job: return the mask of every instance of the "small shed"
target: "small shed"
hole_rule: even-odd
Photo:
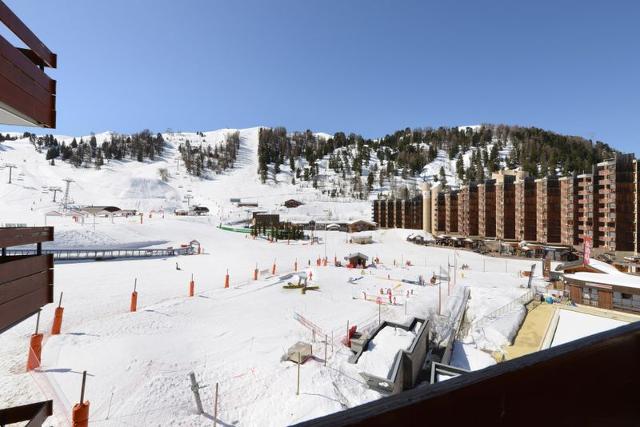
[[[352,267],[353,268],[366,268],[367,262],[369,257],[359,252],[354,252],[343,258],[348,262],[348,266]]]
[[[308,343],[302,342],[298,342],[290,347],[287,352],[287,360],[293,361],[295,363],[304,363],[309,358],[313,356],[312,345]]]
[[[369,221],[365,220],[358,220],[348,224],[348,231],[352,233],[354,232],[369,231],[376,230],[377,226],[378,225],[374,222]]]
[[[350,242],[356,244],[369,244],[373,243],[373,238],[371,234],[363,233],[356,233],[356,234],[350,236]]]
[[[297,200],[293,199],[289,199],[284,202],[284,206],[288,208],[296,208],[302,205],[303,205],[303,203]]]

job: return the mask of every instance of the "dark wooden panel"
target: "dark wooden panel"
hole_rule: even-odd
[[[49,271],[41,271],[29,276],[24,277],[16,280],[0,284],[0,311],[4,304],[14,299],[33,292],[40,288],[51,284]]]
[[[19,423],[25,421],[30,421],[26,426],[30,427],[40,426],[44,423],[45,419],[53,414],[52,401],[47,401],[24,405],[11,408],[0,409],[0,425]]]
[[[598,290],[598,307],[600,308],[607,309],[611,309],[612,307],[612,292],[610,291],[602,290]]]
[[[37,312],[43,306],[52,302],[52,285],[42,285],[32,292],[11,300],[0,305],[0,333],[20,322]]]
[[[12,281],[24,277],[29,276],[35,273],[49,269],[53,267],[52,255],[41,255],[39,256],[14,256],[0,258],[0,284]]]
[[[45,107],[17,86],[0,74],[0,102],[11,107],[12,111],[34,125],[44,127],[55,127],[55,111],[52,107]]]
[[[49,241],[53,241],[53,227],[21,227],[19,228],[0,228],[0,248],[4,248],[14,246],[39,243]]]
[[[4,23],[7,27],[10,30],[21,40],[48,66],[53,68],[57,68],[57,57],[47,47],[4,3],[0,0],[0,21]]]
[[[32,97],[43,107],[48,108],[52,107],[52,99],[53,94],[49,87],[47,88],[40,85],[2,55],[0,55],[0,75],[23,91],[28,95]],[[51,84],[46,85],[51,87]]]
[[[0,55],[4,56],[7,60],[21,70],[31,78],[39,85],[51,91],[55,89],[53,85],[53,81],[44,71],[39,68],[32,62],[21,52],[0,35]]]

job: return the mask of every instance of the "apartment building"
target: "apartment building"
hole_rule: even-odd
[[[630,154],[619,155],[614,159],[596,164],[596,172],[598,180],[597,187],[597,204],[596,223],[594,227],[598,232],[597,241],[594,237],[594,246],[599,247],[606,251],[635,251],[634,241],[635,207],[636,196],[634,178],[634,156]]]
[[[381,228],[396,228],[421,229],[423,220],[422,209],[422,196],[411,199],[392,199],[388,200],[382,199],[374,200],[372,208],[372,219]]]
[[[483,183],[478,184],[478,235],[483,238],[496,238],[496,203],[495,180],[487,180]]]
[[[471,184],[462,186],[458,194],[458,230],[460,235],[467,237],[472,236],[476,236],[479,234],[478,229],[479,218],[478,211],[478,186],[475,184]]]
[[[560,184],[558,178],[553,176],[535,180],[536,190],[536,236],[538,242],[548,244],[557,244],[561,243],[561,236],[560,219],[561,215],[560,194]]]
[[[514,185],[515,191],[515,235],[517,240],[533,242],[538,240],[537,233],[537,187],[534,177],[529,177],[527,173],[523,171],[519,171]]]
[[[560,210],[560,218],[559,222],[560,230],[560,242],[562,245],[573,246],[578,244],[578,188],[576,175],[566,177],[562,177],[558,179],[560,190],[559,202]]]
[[[515,239],[515,185],[516,176],[514,171],[505,170],[492,175],[496,181],[495,185],[496,199],[496,238],[502,240],[511,240]]]

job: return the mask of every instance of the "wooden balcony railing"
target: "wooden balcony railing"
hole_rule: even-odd
[[[0,23],[23,42],[28,48],[18,48],[9,43],[4,37],[0,36],[0,123],[54,128],[56,123],[56,111],[55,107],[56,93],[56,81],[50,78],[44,71],[44,67],[57,68],[57,56],[48,49],[22,21],[0,0]]]

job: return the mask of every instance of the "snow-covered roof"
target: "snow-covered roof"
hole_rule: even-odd
[[[579,272],[572,274],[567,274],[563,277],[567,279],[579,280],[580,281],[615,286],[622,286],[624,287],[640,289],[640,276],[623,273],[611,274],[592,273],[584,272]]]

